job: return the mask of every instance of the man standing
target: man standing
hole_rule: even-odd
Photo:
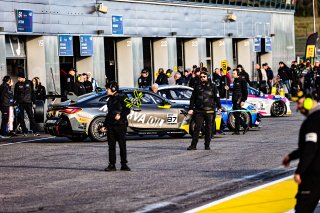
[[[10,134],[9,129],[10,107],[12,107],[14,103],[13,94],[13,93],[11,90],[12,81],[10,77],[11,76],[6,76],[3,78],[3,82],[0,87],[0,108],[2,116],[0,138],[5,138],[9,137]]]
[[[269,88],[268,93],[271,94],[272,87],[272,83],[274,76],[273,72],[270,67],[269,67],[267,63],[263,63],[265,64],[262,64],[263,69],[265,69],[267,77],[267,83]]]
[[[70,92],[74,92],[75,78],[76,71],[73,67],[72,69],[70,69],[66,77],[66,90],[65,95],[66,95]]]
[[[307,95],[300,91],[299,90],[297,99],[297,108],[303,115],[307,116],[300,129],[299,136],[298,148],[284,157],[282,164],[287,167],[292,160],[299,159],[298,165],[293,178],[298,185],[298,191],[296,195],[296,200],[295,213],[313,213],[319,201],[320,197],[320,134],[320,107],[317,101],[311,95]]]
[[[74,85],[74,91],[75,95],[80,96],[86,94],[86,89],[83,83],[84,83],[85,76],[83,75],[79,75],[79,76],[75,84]]]
[[[170,84],[168,82],[168,76],[164,73],[164,69],[163,68],[159,68],[158,72],[158,76],[155,82],[156,83],[159,85],[166,85]]]
[[[192,93],[188,114],[193,116],[195,123],[194,131],[192,140],[191,144],[188,148],[188,150],[196,150],[197,142],[198,144],[199,134],[204,121],[205,123],[205,150],[210,150],[210,146],[212,130],[212,125],[215,120],[215,108],[217,105],[218,111],[221,111],[221,105],[220,101],[219,92],[215,84],[209,81],[207,72],[203,71],[200,74],[200,83],[196,85]]]
[[[101,132],[107,132],[108,143],[109,149],[109,164],[105,171],[116,171],[116,142],[117,140],[120,148],[121,166],[121,170],[126,171],[130,171],[130,169],[127,165],[127,161],[126,138],[127,126],[128,124],[127,115],[130,114],[130,109],[126,107],[125,98],[127,97],[122,93],[118,93],[119,85],[115,82],[111,82],[106,84],[107,93],[109,97],[107,103],[108,111],[103,127],[101,128]]]
[[[239,71],[238,69],[234,69],[232,73],[234,78],[234,82],[233,83],[234,85],[232,98],[233,110],[235,110],[234,114],[235,120],[235,130],[233,134],[235,135],[239,135],[240,128],[240,124],[242,125],[244,129],[243,134],[247,132],[249,127],[242,120],[240,116],[241,114],[242,107],[247,99],[248,94],[247,89],[247,82],[242,78],[238,76]]]
[[[148,71],[144,69],[141,71],[141,75],[138,79],[138,87],[140,88],[144,88],[150,86],[150,83],[148,75]]]
[[[24,117],[24,112],[25,110],[27,114],[30,122],[30,127],[33,132],[34,136],[39,136],[41,135],[37,133],[36,124],[34,117],[32,106],[35,101],[35,98],[33,89],[33,85],[32,81],[28,80],[26,80],[24,73],[20,72],[22,73],[18,73],[18,81],[15,85],[14,90],[14,99],[18,105],[19,112],[18,119],[18,123],[20,123],[22,130],[23,135],[26,136],[28,132],[28,130],[25,124]]]
[[[278,75],[283,82],[286,86],[288,91],[288,94],[290,94],[290,90],[291,88],[290,84],[291,74],[291,70],[289,68],[284,62],[280,61],[279,64]]]
[[[97,81],[97,80],[92,77],[92,73],[91,72],[87,72],[88,80],[89,81],[92,83],[92,86],[94,92],[98,86],[99,88]]]

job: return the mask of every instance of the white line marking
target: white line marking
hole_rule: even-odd
[[[49,137],[45,138],[33,139],[29,140],[16,142],[4,144],[1,144],[0,147],[5,146],[17,144],[25,143],[35,141],[43,140],[55,138],[56,137]]]
[[[194,213],[205,209],[216,205],[221,203],[235,198],[244,195],[248,194],[267,187],[278,183],[289,179],[294,177],[292,176],[294,175],[290,175],[290,176],[274,181],[257,187],[240,192],[230,196],[224,198],[210,203],[200,207],[195,208],[185,212],[183,213]]]
[[[167,206],[174,203],[169,202],[159,202],[161,203],[152,204],[145,207],[141,210],[139,210],[132,213],[144,213],[149,212],[155,209]]]

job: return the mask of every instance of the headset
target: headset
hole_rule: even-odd
[[[304,109],[309,111],[313,108],[314,104],[313,99],[314,101],[313,97],[314,95],[313,93],[309,94],[304,94],[304,92],[303,91],[299,91],[297,94],[298,98],[306,97],[305,98],[305,100],[303,102],[303,107]]]
[[[118,91],[119,87],[118,83],[116,81],[112,81],[109,83],[107,83],[106,88],[110,88],[111,91],[114,92]]]

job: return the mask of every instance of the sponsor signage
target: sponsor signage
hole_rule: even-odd
[[[307,45],[306,54],[306,58],[315,57],[315,45]]]
[[[112,16],[112,34],[121,35],[123,35],[123,17],[121,16]]]
[[[227,72],[228,63],[227,65],[227,60],[222,60],[221,63],[221,67],[224,73],[225,76]]]
[[[16,10],[17,16],[17,32],[33,32],[33,12],[30,10]]]
[[[261,37],[255,37],[254,40],[254,51],[257,52],[261,52]]]
[[[266,37],[265,40],[265,52],[272,52],[272,38],[270,37]]]
[[[80,55],[83,56],[92,56],[93,54],[93,39],[92,35],[80,35]]]
[[[58,36],[59,40],[59,56],[73,56],[73,39],[72,35],[60,35]]]

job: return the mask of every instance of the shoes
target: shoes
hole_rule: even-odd
[[[187,149],[188,150],[196,150],[198,149],[194,146],[190,145]]]
[[[14,131],[10,131],[9,134],[9,136],[14,137],[18,135],[14,132]]]
[[[244,128],[243,134],[247,134],[245,133],[249,130],[249,126],[247,124]]]
[[[108,172],[111,171],[116,171],[116,168],[114,164],[109,164],[107,168],[106,168],[103,170]]]
[[[40,134],[38,133],[34,133],[34,136],[40,136]]]
[[[210,150],[212,149],[208,146],[205,146],[205,150]]]
[[[120,170],[125,171],[131,171],[131,169],[126,165],[128,164],[123,164],[122,163],[121,168]]]
[[[1,140],[2,139],[6,139],[10,138],[10,136],[4,135],[0,135]]]
[[[240,135],[240,133],[239,132],[236,132],[232,133],[232,135]]]
[[[27,137],[29,135],[27,133],[23,133],[22,135],[23,137]]]
[[[226,135],[227,134],[223,131],[221,129],[218,133],[222,135]]]

